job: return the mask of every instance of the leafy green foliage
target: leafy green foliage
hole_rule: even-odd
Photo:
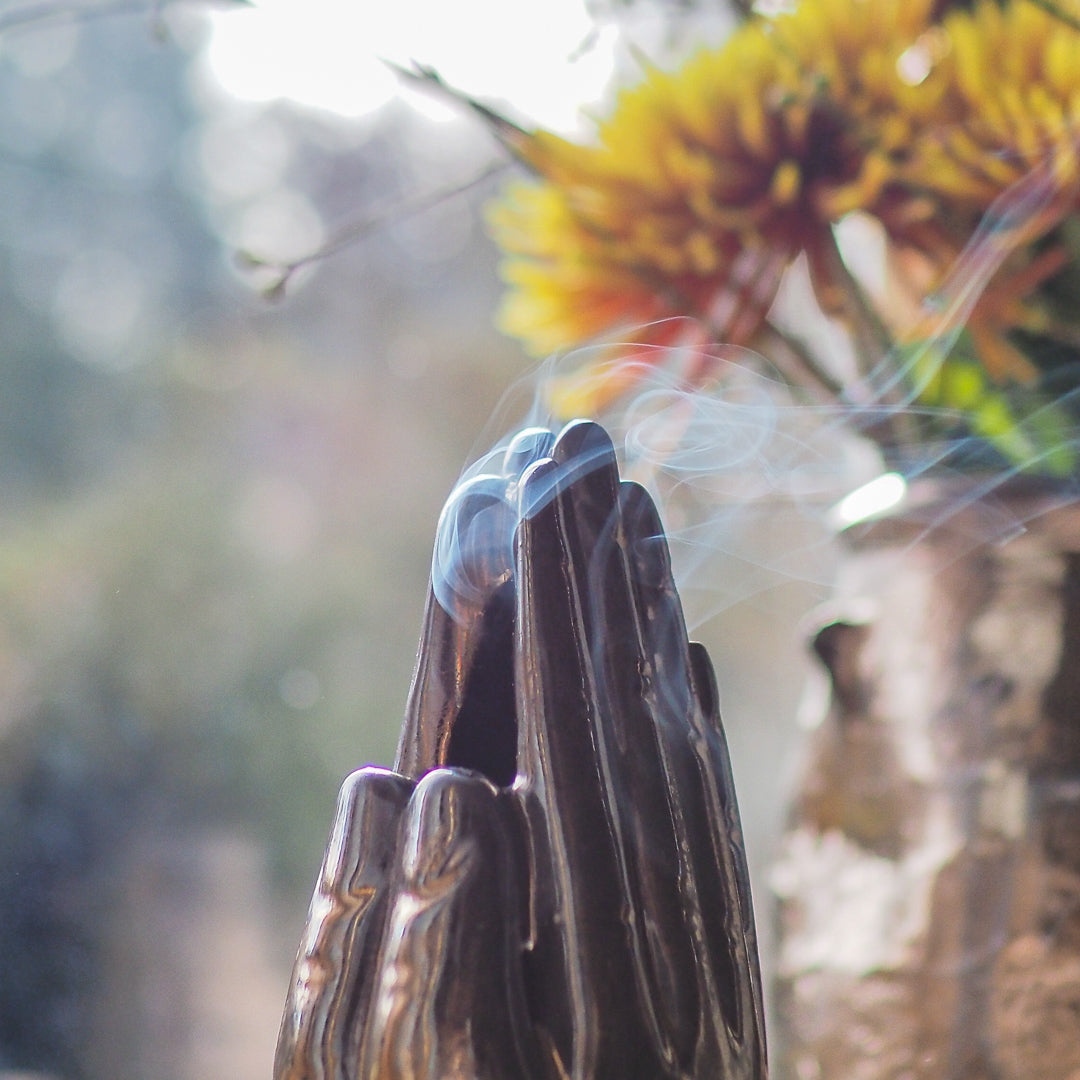
[[[934,343],[908,346],[904,367],[915,390],[915,404],[922,424],[934,433],[982,439],[1011,466],[1023,471],[1060,478],[1071,476],[1079,461],[1075,436],[1076,419],[1064,404],[1047,395],[1004,388],[991,381],[975,357],[969,336],[963,332],[947,357]]]

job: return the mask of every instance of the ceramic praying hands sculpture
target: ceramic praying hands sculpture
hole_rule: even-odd
[[[430,597],[395,770],[363,768],[345,781],[296,962],[277,1049],[274,1080],[633,1080],[639,1078],[762,1080],[767,1071],[755,932],[737,809],[711,665],[703,647],[688,642],[659,516],[644,488],[619,479],[613,447],[600,426],[576,421],[558,435],[532,428],[510,444],[501,475],[476,478],[457,493],[450,516],[465,536],[490,535],[492,543],[461,545],[454,580],[439,580]]]

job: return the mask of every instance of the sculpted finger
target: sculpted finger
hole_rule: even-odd
[[[560,436],[552,454],[560,464],[584,461],[584,474],[561,491],[559,501],[563,529],[584,629],[584,640],[594,679],[594,727],[624,906],[628,909],[626,933],[636,985],[639,1020],[669,1075],[681,1075],[692,1065],[699,1037],[700,1003],[694,968],[696,958],[685,909],[683,860],[677,829],[679,809],[662,765],[663,739],[657,724],[655,701],[659,689],[679,674],[664,659],[686,638],[683,624],[658,626],[657,612],[642,608],[636,580],[640,568],[632,550],[635,544],[663,536],[656,521],[654,531],[643,536],[637,516],[623,512],[630,492],[648,496],[639,486],[620,483],[613,463],[603,470],[587,471],[603,460],[598,448],[608,437],[596,424],[580,423],[569,426]],[[594,497],[589,487],[602,483],[603,498]]]
[[[348,1080],[356,1075],[356,1055],[371,996],[371,987],[389,888],[388,873],[397,841],[399,821],[413,789],[412,781],[382,769],[366,768],[349,775],[340,790],[334,823],[294,966],[275,1055],[274,1080]]]
[[[478,770],[498,785],[509,786],[516,775],[517,732],[514,717],[513,658],[515,590],[513,579],[513,535],[517,520],[516,489],[523,469],[550,449],[555,436],[544,428],[528,428],[510,440],[498,473],[477,475],[458,486],[441,514],[433,556],[431,584],[415,669],[394,769],[413,778],[442,765]]]
[[[517,555],[519,646],[517,665],[520,791],[529,821],[534,870],[531,974],[538,1021],[549,1030],[569,1075],[757,1077],[765,1066],[761,998],[749,887],[733,787],[708,656],[689,643],[660,521],[649,495],[637,485],[619,482],[613,449],[597,425],[577,422],[560,434],[549,461],[535,464],[524,477]]]
[[[511,543],[516,513],[506,499],[507,478],[483,474],[461,485],[442,512],[432,567],[432,585],[425,612],[417,659],[394,769],[414,778],[443,764],[482,770],[499,784],[513,781],[517,734],[513,721],[513,693],[508,674],[511,669],[513,598]],[[476,740],[476,725],[484,727],[483,738]],[[474,753],[480,753],[479,760],[467,760]]]
[[[649,495],[635,485],[623,484],[623,511],[638,609],[642,614],[642,655],[652,657],[656,675],[644,694],[660,744],[658,759],[665,774],[683,859],[683,905],[694,940],[694,974],[705,1009],[695,1075],[714,1075],[751,1080],[764,1075],[766,1057],[761,988],[750,886],[730,762],[720,716],[715,678],[707,652],[700,644],[689,642],[659,518]]]
[[[375,981],[375,1001],[365,1033],[360,1076],[392,1080],[430,1080],[438,1076],[465,1080],[537,1080],[550,1076],[527,1017],[521,963],[523,940],[522,897],[515,843],[519,827],[511,800],[481,776],[442,768],[426,775],[417,785],[403,824],[400,854]]]
[[[633,628],[625,623],[629,601],[617,512],[618,473],[611,444],[597,426],[580,424],[561,434],[551,458],[528,469],[521,484],[522,512],[517,548],[519,650],[517,661],[520,792],[528,816],[533,863],[532,955],[528,960],[535,1016],[551,1037],[568,1076],[664,1076],[685,1047],[695,1018],[670,1020],[659,994],[670,989],[679,1009],[687,998],[669,977],[666,951],[655,939],[678,936],[677,862],[663,793],[647,766],[649,732],[636,731],[637,714],[621,715],[632,694],[620,681],[640,672]],[[658,923],[644,919],[646,893],[665,897]],[[602,625],[612,618],[623,620],[609,640]],[[629,799],[639,800],[635,813],[629,813]],[[650,857],[650,838],[660,846]]]

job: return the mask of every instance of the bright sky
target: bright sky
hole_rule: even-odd
[[[218,9],[211,14],[213,31],[206,57],[211,75],[225,90],[242,100],[265,101],[283,98],[351,117],[374,110],[400,91],[400,82],[380,60],[380,56],[406,66],[414,60],[437,69],[448,82],[479,97],[511,102],[518,116],[566,131],[576,126],[578,108],[599,99],[612,65],[615,31],[596,32],[581,0],[257,0],[254,8]]]

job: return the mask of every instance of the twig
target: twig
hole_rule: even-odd
[[[523,128],[499,112],[446,82],[435,68],[414,60],[411,67],[406,67],[384,58],[383,63],[401,80],[458,108],[465,108],[477,114],[488,128],[505,146],[512,150],[529,136]]]
[[[823,257],[822,261],[830,279],[840,285],[838,295],[855,340],[857,358],[862,376],[869,377],[893,351],[893,341],[888,330],[858,281],[850,271],[842,256],[832,229],[823,232],[820,250]]]
[[[841,402],[843,389],[840,383],[825,371],[802,343],[767,320],[757,334],[755,344],[766,357],[779,371],[791,386],[801,389],[813,396],[819,403],[837,405]]]
[[[888,360],[895,352],[895,345],[890,332],[858,281],[847,267],[832,230],[828,230],[821,247],[825,267],[831,279],[840,284],[839,294],[842,306],[853,336],[860,377],[856,385],[848,388],[848,397],[862,386],[871,396],[870,400],[851,400],[852,405],[880,411],[882,419],[872,421],[867,430],[883,446],[917,444],[919,439],[915,417],[907,409],[908,402],[903,383],[891,373],[882,381],[881,376]]]
[[[265,259],[247,250],[238,251],[236,258],[240,265],[252,270],[259,269],[274,271],[277,275],[274,281],[261,292],[269,299],[278,299],[283,293],[292,277],[302,268],[329,257],[366,239],[388,225],[423,212],[471,190],[511,167],[507,161],[495,161],[461,184],[424,193],[391,207],[372,213],[346,224],[333,233],[327,241],[306,254],[286,262]]]

